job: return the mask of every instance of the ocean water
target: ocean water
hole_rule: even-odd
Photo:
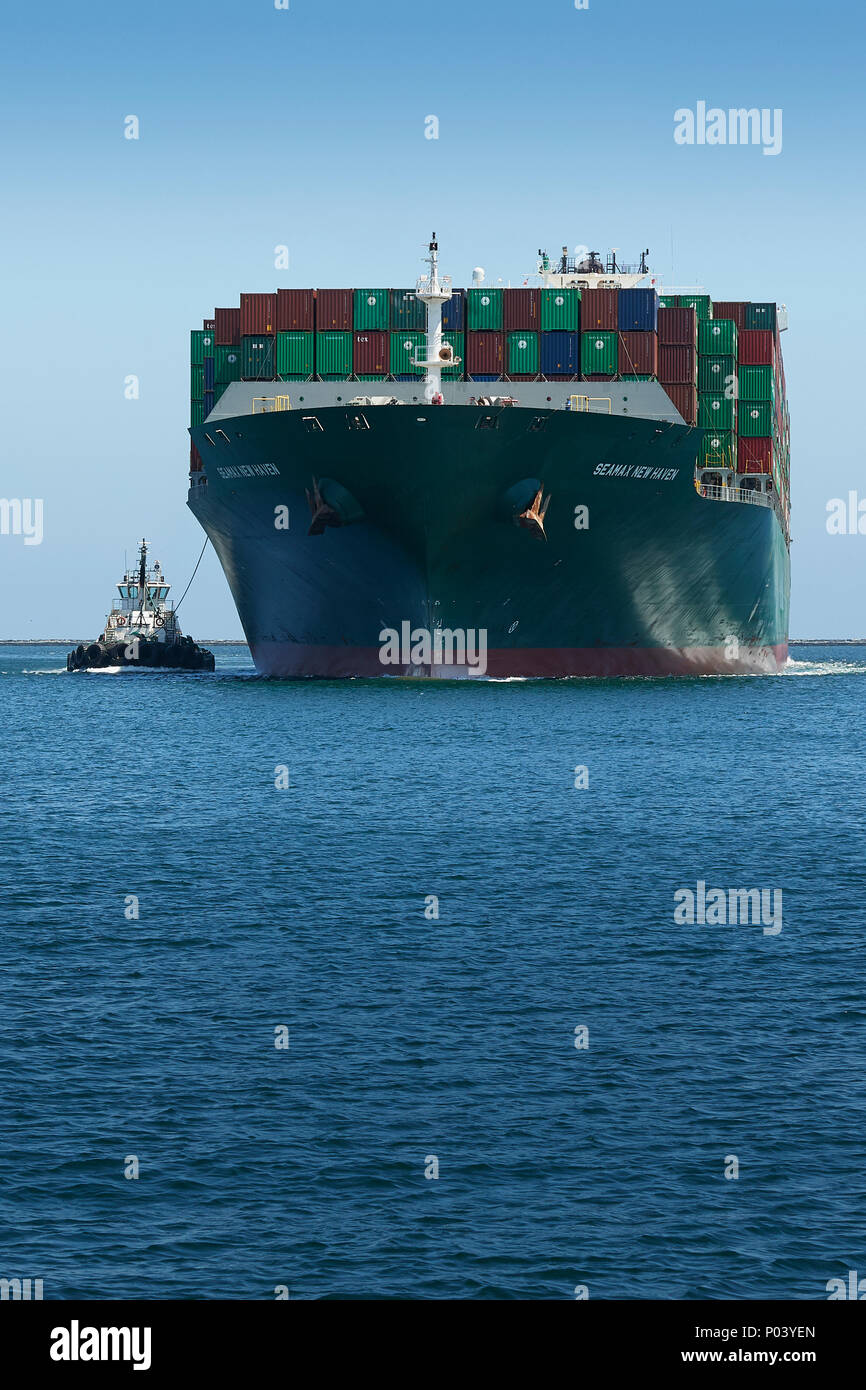
[[[866,901],[866,648],[799,648],[780,677],[586,682],[273,682],[255,677],[246,648],[218,648],[214,676],[135,672],[65,674],[65,648],[0,647],[0,714],[5,756],[0,835],[4,882],[0,944],[0,1277],[43,1278],[45,1298],[273,1298],[281,1285],[295,1298],[573,1298],[579,1285],[593,1298],[825,1299],[828,1279],[866,1268],[864,905]],[[782,891],[781,926],[675,921],[676,893],[698,886]]]

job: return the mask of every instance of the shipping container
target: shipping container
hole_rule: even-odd
[[[753,473],[770,474],[773,468],[774,455],[772,439],[768,437],[747,437],[741,435],[738,440],[738,458],[737,469],[739,473]]]
[[[204,391],[212,391],[214,388],[215,380],[214,357],[205,357],[204,362]]]
[[[214,391],[205,391],[203,398],[203,412],[205,420],[214,408]]]
[[[730,319],[734,321],[737,327],[738,331],[746,327],[745,318],[746,302],[722,301],[713,301],[713,318]]]
[[[518,289],[505,289],[503,293],[503,324],[506,332],[538,331],[540,324],[540,290],[532,288],[520,288]]]
[[[580,373],[580,334],[576,332],[554,331],[541,332],[539,343],[539,362],[541,374],[546,377],[557,378],[570,378]]]
[[[466,372],[474,379],[491,376],[498,377],[504,372],[504,334],[491,331],[475,332],[466,334]],[[470,319],[473,312],[470,307]]]
[[[697,364],[697,354],[694,346],[662,344],[659,349],[659,380],[665,384],[694,384],[696,380]]]
[[[202,365],[193,365],[190,369],[190,394],[192,399],[201,399],[204,392],[204,369]]]
[[[220,382],[216,382],[214,388],[214,404],[218,403],[222,395],[224,394],[228,387],[228,383]]]
[[[559,289],[542,289],[540,295],[540,324],[542,331],[555,331],[578,332],[580,327],[580,312],[581,290],[570,287]]]
[[[597,329],[612,331],[618,330],[618,291],[614,289],[594,289],[582,291],[580,310],[581,331],[586,332]]]
[[[276,293],[261,293],[251,294],[247,293],[240,296],[240,319],[241,337],[272,335],[276,330]]]
[[[316,330],[320,333],[328,331],[351,332],[353,311],[353,291],[349,289],[335,290],[321,290],[316,291]]]
[[[295,331],[311,333],[314,329],[315,299],[313,289],[281,289],[277,290],[276,326],[277,332]]]
[[[659,302],[656,290],[649,288],[620,289],[618,300],[618,327],[621,332],[634,331],[656,332]]]
[[[271,335],[243,335],[241,346],[241,370],[242,380],[273,380],[276,374],[275,363],[275,337]]]
[[[461,289],[457,289],[452,292],[452,298],[444,303],[442,309],[442,320],[443,328],[450,331],[463,332],[465,328],[465,292]],[[424,320],[420,327],[426,327],[426,309]]]
[[[580,371],[582,376],[593,375],[607,377],[615,376],[618,370],[619,355],[618,332],[597,330],[595,331],[583,331],[580,335]]]
[[[698,391],[722,394],[728,392],[735,393],[737,389],[737,368],[734,356],[698,356]]]
[[[353,360],[353,334],[346,330],[328,330],[317,332],[315,344],[316,358],[316,374],[324,378],[339,379],[347,378],[352,374]],[[349,295],[349,291],[335,293]]]
[[[299,379],[303,380],[312,376],[314,371],[314,334],[309,331],[287,330],[278,333],[276,355],[277,375],[284,380]]]
[[[463,377],[465,368],[465,356],[464,333],[455,331],[443,331],[442,338],[443,342],[451,345],[454,356],[458,360],[457,365],[444,368],[443,377],[449,379],[455,379]]]
[[[741,403],[738,413],[738,432],[743,437],[767,437],[772,435],[773,421],[773,405],[767,401],[749,401]]]
[[[390,293],[390,327],[392,331],[426,331],[426,305],[418,299],[414,291],[410,289],[392,289]],[[444,309],[448,306],[443,306],[443,323],[444,321]]]
[[[354,293],[354,315],[353,320],[355,332],[365,330],[388,331],[390,324],[390,289],[356,289]]]
[[[697,417],[697,391],[695,386],[691,384],[670,384],[664,383],[664,389],[686,424],[695,425]]]
[[[373,375],[384,377],[390,373],[390,334],[383,330],[355,331],[354,337],[353,360],[355,374]]]
[[[736,428],[737,417],[735,400],[722,393],[700,392],[698,400],[698,422],[701,428],[713,430],[728,431]]]
[[[701,354],[716,356],[735,355],[738,333],[735,320],[715,317],[711,319],[700,320],[698,326],[698,349]]]
[[[203,470],[203,463],[200,455],[195,445],[191,443],[190,450],[190,472],[198,472]]]
[[[765,329],[774,332],[777,327],[777,312],[775,303],[748,303],[745,312],[745,328],[751,330]]]
[[[652,374],[628,373],[620,373],[620,380],[624,382],[633,381],[648,381],[657,380],[657,376]]]
[[[767,330],[754,330],[744,329],[738,336],[738,360],[741,364],[774,366],[775,357],[775,343],[774,332]]]
[[[203,400],[200,399],[191,401],[190,414],[190,422],[192,426],[197,426],[204,423],[204,407]]]
[[[773,368],[769,366],[744,365],[739,366],[739,396],[741,401],[776,401],[776,396]]]
[[[215,329],[215,319],[211,318],[212,319],[203,319],[203,330],[213,332]]]
[[[214,348],[214,335],[213,331],[195,330],[190,333],[190,366],[203,366],[205,356],[213,356]]]
[[[665,307],[658,310],[658,335],[660,345],[671,345],[695,347],[697,339],[697,317],[694,308]]]
[[[678,306],[678,300],[676,295],[659,295],[659,308],[674,308]]]
[[[241,349],[239,345],[222,346],[217,345],[215,349],[215,381],[224,384],[241,379]]]
[[[216,308],[215,313],[215,344],[220,345],[226,345],[239,344],[241,336],[240,319],[240,308]]]
[[[684,308],[694,307],[698,320],[711,318],[713,314],[713,308],[710,295],[680,295],[677,300],[678,306]]]
[[[414,370],[413,363],[416,356],[426,356],[426,334],[419,331],[404,331],[390,333],[390,373],[400,379],[408,375],[415,380],[423,375],[423,370]]]
[[[703,430],[698,455],[698,467],[709,467],[735,469],[737,460],[737,437],[734,431]]]
[[[503,293],[502,289],[473,288],[466,292],[467,324],[469,331],[501,331],[503,324]]]
[[[656,376],[658,372],[658,340],[655,332],[645,331],[621,331],[618,336],[618,370],[620,374],[626,373]]]
[[[537,333],[514,331],[507,334],[507,371],[509,376],[517,375],[531,379],[539,373],[539,346]]]

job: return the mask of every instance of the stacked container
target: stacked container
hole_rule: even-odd
[[[658,313],[659,363],[658,379],[685,422],[694,425],[697,419],[697,312],[695,307],[661,303]]]
[[[717,311],[722,306],[713,306],[711,315],[698,320],[698,423],[704,433],[699,452],[699,461],[702,467],[717,466],[735,469],[737,456],[737,353],[738,329],[735,319],[721,317]],[[705,462],[709,458],[713,460],[712,464]]]
[[[654,289],[633,288],[620,290],[618,298],[618,374],[628,380],[650,380],[656,378],[658,371],[658,295]]]

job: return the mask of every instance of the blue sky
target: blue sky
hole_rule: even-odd
[[[475,265],[516,284],[533,268],[536,248],[585,243],[629,257],[645,246],[664,280],[705,286],[715,298],[773,299],[788,304],[791,327],[783,339],[792,422],[793,635],[866,636],[866,536],[829,536],[825,524],[828,499],[866,492],[861,412],[865,304],[859,240],[864,222],[863,8],[858,5],[629,3],[594,0],[581,12],[568,0],[477,0],[436,10],[403,1],[293,0],[284,12],[267,0],[186,0],[76,6],[51,1],[3,15],[0,84],[4,181],[1,497],[43,497],[45,537],[40,547],[0,535],[0,637],[96,634],[124,556],[145,532],[180,596],[204,538],[185,504],[188,449],[188,331],[217,305],[237,303],[238,291],[312,285],[413,283],[431,228],[439,233],[444,268],[463,284]],[[782,108],[783,148],[776,158],[750,146],[677,146],[673,112],[701,101],[720,107]],[[197,636],[241,635],[219,564],[209,549],[183,610],[188,628]],[[289,246],[290,270],[274,270],[274,247]],[[140,118],[140,140],[123,139],[128,114]],[[439,141],[424,139],[424,117],[439,117]],[[124,399],[124,378],[139,376],[140,399]]]

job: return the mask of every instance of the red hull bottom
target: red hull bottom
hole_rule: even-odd
[[[777,674],[788,660],[788,643],[772,646],[742,648],[736,658],[730,656],[725,647],[645,648],[535,648],[491,649],[487,654],[485,677],[494,679],[591,677],[598,678]],[[382,665],[379,647],[326,646],[263,642],[250,644],[256,667],[264,675],[285,679],[305,677],[327,678],[420,677],[439,679],[481,678],[476,669],[453,665],[425,666]]]

